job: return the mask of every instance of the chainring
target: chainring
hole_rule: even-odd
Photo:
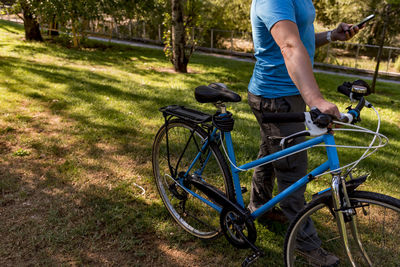
[[[256,228],[252,220],[244,218],[239,214],[235,211],[230,208],[224,207],[221,212],[220,217],[220,222],[221,228],[227,240],[236,248],[245,249],[250,247],[249,243],[244,239],[238,231],[240,230],[249,242],[253,244],[255,243],[257,236]]]

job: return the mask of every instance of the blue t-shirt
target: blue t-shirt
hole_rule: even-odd
[[[289,75],[280,49],[274,40],[270,32],[273,25],[279,21],[285,20],[289,20],[297,24],[301,39],[308,52],[313,65],[315,50],[315,33],[313,24],[315,17],[315,11],[312,0],[253,0],[251,10],[251,18],[255,56],[257,60],[254,69],[253,75],[250,81],[248,89],[252,94],[269,98],[276,98],[284,96],[298,95],[299,92]]]

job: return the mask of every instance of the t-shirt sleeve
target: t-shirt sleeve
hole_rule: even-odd
[[[296,23],[295,10],[294,3],[293,5],[293,0],[257,0],[256,7],[256,13],[258,17],[262,20],[268,29],[270,31],[273,26],[278,22],[284,20],[289,20]]]

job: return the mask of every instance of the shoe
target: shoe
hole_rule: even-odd
[[[278,207],[273,207],[272,209],[260,217],[258,220],[261,224],[268,224],[272,222],[277,222],[281,224],[287,224],[289,221],[287,217],[284,214],[281,209],[277,208]]]
[[[301,255],[302,256],[307,260],[309,265],[314,266],[321,266],[325,267],[338,266],[340,261],[338,257],[333,254],[329,252],[328,252],[322,248],[319,248],[314,250],[308,251],[299,251]]]

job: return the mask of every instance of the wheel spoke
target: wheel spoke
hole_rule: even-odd
[[[185,230],[191,234],[204,239],[208,239],[217,236],[220,232],[219,217],[219,213],[211,207],[205,204],[199,199],[191,195],[189,189],[202,197],[207,198],[203,193],[198,190],[187,181],[185,177],[181,177],[180,173],[186,173],[194,159],[201,149],[200,146],[208,134],[199,127],[183,121],[171,121],[168,125],[168,145],[166,141],[166,125],[161,128],[156,137],[153,146],[153,170],[159,192],[163,202],[169,212],[178,224]],[[208,182],[212,185],[228,195],[230,199],[234,199],[234,192],[232,182],[229,173],[229,168],[222,154],[213,142],[207,147],[206,151],[211,151],[210,158],[205,152],[203,156],[207,156],[207,161],[201,159],[194,163],[191,173],[201,169],[201,176],[209,178]],[[178,175],[182,181],[177,179]],[[181,195],[185,198],[183,202]],[[188,189],[182,186],[187,185]]]

